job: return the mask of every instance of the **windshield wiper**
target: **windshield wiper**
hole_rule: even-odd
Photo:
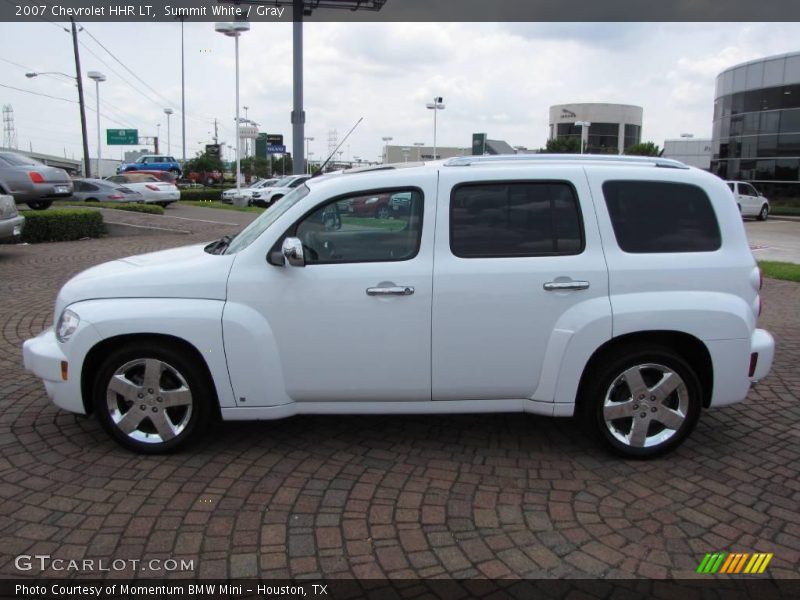
[[[223,254],[225,249],[226,249],[232,240],[234,236],[226,235],[221,238],[213,242],[205,247],[204,249],[207,253],[214,254]]]

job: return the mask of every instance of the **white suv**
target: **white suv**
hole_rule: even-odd
[[[761,194],[753,185],[745,182],[731,181],[727,181],[726,183],[733,194],[740,212],[742,216],[755,217],[759,220],[764,221],[768,218],[770,207],[768,199]]]
[[[275,419],[297,414],[524,412],[553,416],[579,415],[612,449],[627,456],[650,457],[674,448],[690,433],[702,409],[743,401],[752,383],[768,375],[775,346],[770,334],[758,328],[760,274],[746,241],[744,228],[725,182],[712,175],[663,158],[528,155],[460,158],[416,166],[359,170],[316,177],[293,190],[235,237],[105,263],[77,275],[60,290],[55,307],[55,327],[24,343],[24,365],[42,379],[57,406],[76,413],[95,413],[110,434],[129,449],[151,453],[171,450],[196,437],[215,415],[227,420]],[[355,216],[348,208],[367,197],[401,193],[409,202],[382,218]]]

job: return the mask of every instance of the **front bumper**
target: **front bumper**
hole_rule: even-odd
[[[750,376],[751,382],[755,383],[766,377],[771,369],[774,357],[775,343],[771,334],[765,330],[759,329],[755,329],[751,337],[751,360],[755,360],[753,372]]]
[[[69,363],[68,359],[56,338],[52,326],[39,335],[24,342],[23,347],[23,359],[25,368],[43,380],[47,394],[56,405],[65,410],[76,413],[86,414],[82,399],[80,387],[80,372],[81,364]],[[66,362],[68,366],[68,374],[65,380],[62,375],[62,362]]]

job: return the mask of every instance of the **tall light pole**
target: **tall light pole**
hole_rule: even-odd
[[[154,147],[155,153],[159,153],[160,135],[160,130],[161,124],[157,122],[157,135],[155,141]]]
[[[382,160],[383,164],[388,162],[388,142],[392,141],[394,137],[386,136],[388,137],[383,137],[381,138],[384,143],[384,152]]]
[[[249,138],[245,138],[244,143],[244,155],[246,159],[249,155]],[[249,106],[243,106],[244,114],[244,122],[249,123],[248,116],[248,112]]]
[[[314,141],[315,137],[305,137],[304,139],[306,143],[306,156],[308,157],[310,156],[309,147],[309,143],[310,141]],[[310,161],[311,160],[307,159],[307,171],[310,175],[311,172],[311,168]]]
[[[229,23],[215,23],[215,31],[229,37],[233,37],[235,41],[235,87],[236,117],[235,121],[236,125],[236,180],[237,200],[241,199],[241,150],[240,122],[239,81],[239,38],[242,33],[249,31],[250,27],[249,23],[245,22],[233,22]]]
[[[442,97],[434,97],[433,102],[426,104],[426,108],[434,111],[434,118],[433,141],[433,159],[436,160],[437,158],[437,112],[444,109],[445,105]]]
[[[591,125],[591,122],[587,121],[576,121],[574,124],[577,126],[581,127],[580,149],[580,153],[584,155],[584,138],[586,137],[588,142],[588,129]]]
[[[179,16],[181,24],[181,95],[182,93],[181,102],[182,137],[182,159],[184,163],[186,160],[186,142],[185,91],[185,73],[184,50],[184,26],[185,16]]]
[[[170,116],[174,113],[173,109],[169,108],[165,108],[164,111],[167,117],[167,154],[171,156],[171,141],[170,120]]]
[[[97,134],[97,177],[101,179],[101,173],[100,168],[102,151],[101,146],[100,112],[100,106],[99,83],[107,80],[103,73],[96,71],[90,71],[86,74],[90,79],[94,80],[96,85],[96,112]]]

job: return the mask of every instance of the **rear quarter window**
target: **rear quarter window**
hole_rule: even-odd
[[[643,181],[606,181],[603,185],[603,193],[618,245],[626,253],[663,253],[708,252],[718,250],[721,245],[720,229],[710,199],[700,187],[686,183]]]

